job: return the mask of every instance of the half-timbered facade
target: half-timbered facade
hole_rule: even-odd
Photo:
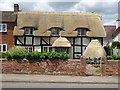
[[[18,46],[22,46],[24,47],[30,52],[37,50],[40,52],[44,51],[51,52],[57,51],[58,52],[64,52],[65,50],[66,47],[67,49],[66,53],[67,52],[69,53],[71,58],[79,58],[83,53],[83,52],[92,39],[98,39],[103,45],[103,37],[107,36],[106,35],[103,25],[99,16],[95,13],[89,13],[71,12],[18,12],[17,15],[17,23],[15,27],[14,28],[14,33],[15,45]],[[69,46],[65,45],[67,46],[54,47],[52,46],[55,41],[59,38],[59,40],[61,36],[62,37],[61,43],[64,43],[64,41],[62,42],[62,40],[65,40],[72,46],[67,47]],[[66,38],[67,39],[62,39],[64,38]]]

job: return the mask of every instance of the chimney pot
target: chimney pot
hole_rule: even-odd
[[[19,5],[18,4],[14,4],[14,12],[18,12],[19,10]]]

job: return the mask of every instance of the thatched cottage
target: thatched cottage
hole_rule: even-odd
[[[15,40],[15,45],[18,46],[22,46],[24,47],[30,52],[37,50],[40,52],[44,51],[51,52],[57,51],[58,52],[65,52],[65,51],[70,54],[71,58],[79,58],[83,53],[90,41],[94,39],[98,39],[101,44],[103,44],[103,37],[107,36],[103,26],[103,25],[99,16],[95,13],[90,13],[84,12],[86,13],[76,12],[18,12],[17,15],[17,23],[15,27],[14,28],[14,32],[13,32]]]

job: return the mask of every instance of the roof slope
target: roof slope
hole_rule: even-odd
[[[0,22],[15,22],[16,18],[16,14],[13,13],[15,12],[9,11],[0,11],[0,14],[2,18],[1,17]]]
[[[108,40],[113,39],[113,34],[115,30],[116,32],[116,26],[114,25],[110,26],[112,25],[108,25],[104,26],[106,33],[106,37],[104,39]]]
[[[25,27],[29,26],[27,27],[33,27],[38,29],[32,33],[34,34],[32,35],[37,36],[50,36],[51,32],[48,30],[53,27],[58,27],[63,29],[63,31],[61,31],[61,36],[71,36],[75,37],[77,36],[77,32],[74,30],[77,28],[87,28],[91,31],[87,31],[86,36],[91,37],[105,37],[106,35],[106,33],[102,23],[99,16],[95,13],[88,13],[72,12],[19,12],[17,16],[17,25],[14,30],[14,35],[22,35],[24,34],[22,29],[21,28]]]
[[[112,38],[113,36],[113,40],[120,32],[120,27],[118,27],[113,33]]]

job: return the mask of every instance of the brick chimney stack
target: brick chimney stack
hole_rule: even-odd
[[[19,9],[19,5],[18,4],[14,4],[14,12],[19,12],[20,10]]]

